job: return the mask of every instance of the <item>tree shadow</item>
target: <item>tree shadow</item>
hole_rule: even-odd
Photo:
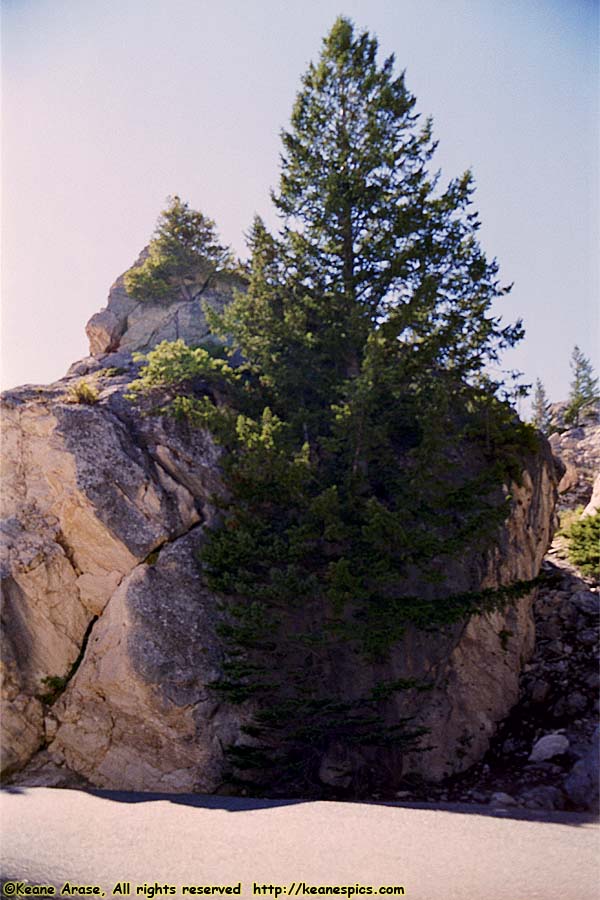
[[[166,802],[199,809],[224,811],[234,813],[270,809],[319,802],[366,806],[379,806],[392,809],[412,809],[426,811],[481,816],[485,818],[505,819],[574,826],[578,827],[600,822],[595,812],[531,809],[473,804],[416,802],[338,798],[319,799],[315,798],[267,798],[181,793],[121,791],[95,788],[69,788],[101,799],[128,804]],[[23,794],[37,788],[25,786],[12,785],[1,787],[0,793]],[[51,788],[56,791],[66,788]]]

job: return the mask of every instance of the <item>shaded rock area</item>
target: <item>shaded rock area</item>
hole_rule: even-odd
[[[598,753],[600,737],[598,718],[600,588],[589,579],[583,579],[567,566],[559,566],[547,561],[544,568],[550,579],[548,586],[540,590],[534,608],[537,636],[535,653],[521,675],[519,700],[508,717],[499,727],[483,760],[461,778],[451,780],[433,793],[428,789],[427,796],[431,798],[550,810],[598,810]],[[498,800],[497,793],[509,795],[510,801]]]
[[[560,533],[555,539],[542,566],[547,583],[540,588],[533,609],[536,636],[535,651],[521,672],[518,701],[507,718],[499,724],[485,757],[462,776],[451,778],[436,786],[427,783],[403,785],[400,791],[401,799],[448,800],[462,802],[489,803],[497,809],[517,807],[540,810],[599,810],[600,762],[600,729],[598,725],[600,674],[600,585],[597,579],[582,576],[568,560],[566,543]],[[600,466],[600,427],[592,423],[577,430],[556,436],[552,446],[565,449],[564,461],[571,465],[575,477],[562,498],[563,508],[567,510],[585,505],[590,515],[593,507],[592,484],[597,485]]]

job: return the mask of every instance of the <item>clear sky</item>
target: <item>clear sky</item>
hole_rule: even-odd
[[[568,391],[570,354],[576,342],[599,370],[598,1],[590,0],[199,0],[3,0],[2,257],[2,385],[51,381],[63,375],[71,362],[87,355],[84,322],[105,304],[109,285],[128,267],[148,240],[167,195],[175,193],[216,220],[222,237],[244,256],[244,234],[256,211],[275,226],[268,193],[278,180],[279,129],[287,123],[300,77],[339,13],[378,35],[383,55],[393,52],[423,115],[432,114],[438,146],[437,163],[446,179],[472,167],[478,188],[474,199],[482,219],[481,240],[489,255],[498,257],[502,278],[516,286],[498,310],[507,321],[523,317],[528,335],[507,358],[507,365],[523,370],[529,382],[541,377],[552,400],[564,399]]]

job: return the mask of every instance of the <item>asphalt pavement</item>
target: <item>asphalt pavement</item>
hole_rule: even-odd
[[[27,885],[48,885],[64,896],[79,896],[95,887],[107,897],[195,896],[199,887],[231,888],[231,895],[280,897],[329,895],[362,897],[383,887],[397,889],[390,895],[422,900],[592,900],[600,899],[600,828],[587,815],[552,814],[544,818],[508,810],[492,815],[484,808],[450,806],[439,808],[402,804],[261,800],[193,795],[159,795],[12,787],[0,792],[0,860],[5,896],[27,896]]]

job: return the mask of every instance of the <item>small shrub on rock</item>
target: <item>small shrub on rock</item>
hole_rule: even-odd
[[[81,380],[71,387],[69,393],[69,398],[71,402],[90,405],[97,403],[99,399],[99,394],[97,389],[84,380]]]

